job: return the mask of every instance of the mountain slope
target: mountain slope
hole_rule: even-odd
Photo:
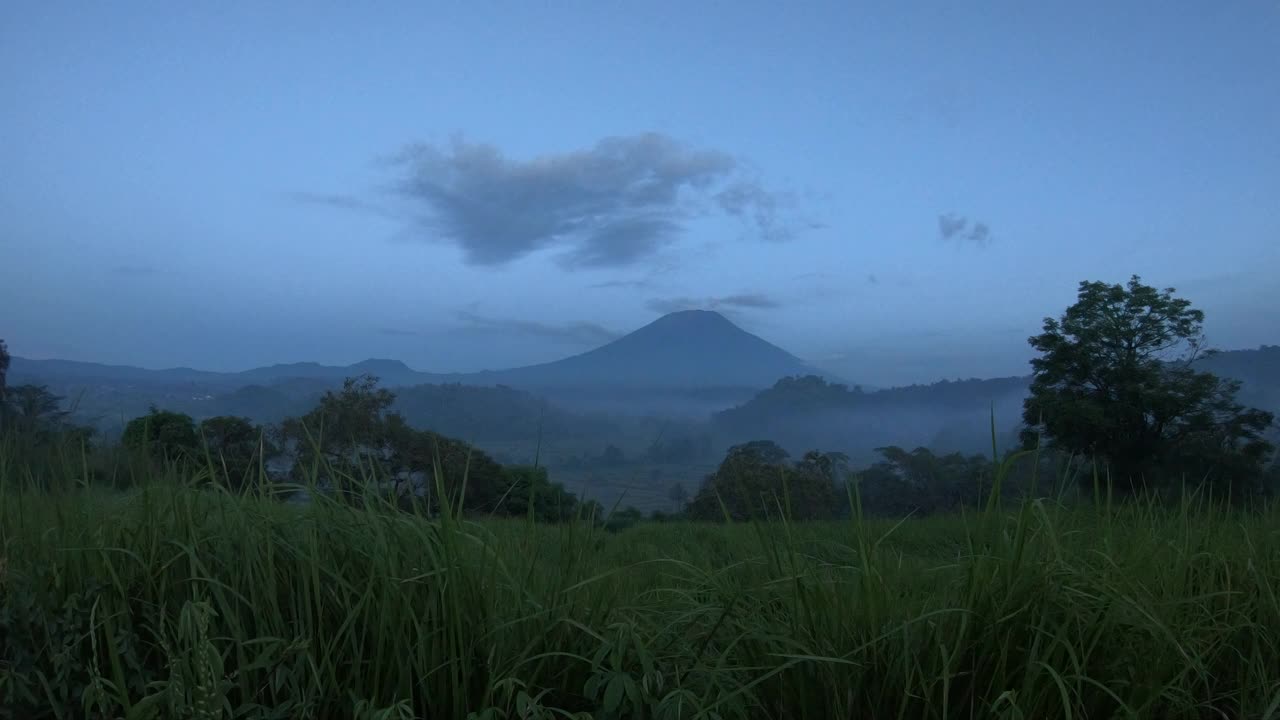
[[[617,340],[590,351],[554,362],[502,371],[465,376],[469,380],[531,387],[600,386],[627,388],[768,387],[780,378],[788,376],[824,374],[784,350],[736,326],[721,314],[711,311],[692,310],[668,314]]]
[[[168,385],[193,383],[217,387],[275,384],[294,379],[337,380],[365,373],[376,375],[389,385],[409,385],[436,382],[472,384],[506,384],[529,387],[583,387],[648,388],[769,387],[780,378],[793,375],[824,375],[788,352],[740,328],[716,312],[695,310],[669,314],[619,339],[588,352],[544,364],[485,372],[441,374],[416,371],[399,361],[373,358],[348,366],[328,366],[313,362],[282,364],[229,373],[202,371],[183,368],[156,370],[71,361],[13,358],[12,377],[20,382],[35,381],[57,382],[74,380]]]
[[[864,392],[812,377],[785,379],[743,403],[713,414],[713,425],[733,442],[770,437],[795,453],[816,447],[844,450],[858,458],[874,456],[871,452],[877,444],[922,445],[939,451],[990,452],[992,412],[999,437],[1007,448],[1021,422],[1022,404],[1031,384],[1031,376],[949,381]],[[1280,413],[1280,346],[1263,346],[1258,349],[1219,352],[1196,362],[1199,369],[1242,382],[1238,399],[1244,405]]]

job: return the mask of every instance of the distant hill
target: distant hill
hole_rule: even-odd
[[[794,453],[814,448],[842,450],[860,458],[879,445],[924,446],[938,451],[990,452],[992,411],[995,415],[997,440],[1002,448],[1012,443],[1021,420],[1022,403],[1030,386],[1031,376],[947,381],[867,392],[814,377],[785,378],[747,401],[713,415],[713,427],[729,442],[771,438]],[[1263,346],[1259,349],[1219,352],[1197,361],[1200,368],[1242,382],[1239,400],[1246,405],[1280,414],[1280,346]]]
[[[343,366],[328,366],[312,362],[281,364],[258,368],[232,374],[237,380],[258,383],[278,383],[296,379],[341,381],[346,378],[366,374],[378,376],[386,386],[413,385],[431,381],[440,376],[413,370],[401,361],[384,359],[369,359],[351,365]]]
[[[824,374],[782,349],[738,327],[718,312],[694,310],[668,314],[628,335],[593,350],[556,361],[536,365],[475,373],[433,373],[417,371],[397,360],[371,359],[346,366],[328,366],[313,362],[281,364],[228,373],[179,368],[157,370],[76,361],[15,358],[10,372],[14,382],[72,380],[126,382],[167,385],[180,384],[228,385],[273,384],[293,379],[337,380],[366,373],[376,375],[387,385],[412,385],[437,382],[528,387],[706,388],[725,387],[767,387],[782,376]]]
[[[1223,352],[1211,355],[1200,361],[1200,367],[1221,376],[1239,380],[1242,384],[1239,400],[1244,404],[1280,414],[1280,346],[1269,346],[1265,345],[1255,350],[1243,350]]]
[[[371,359],[347,366],[328,366],[313,362],[281,364],[227,373],[180,368],[159,370],[59,360],[13,359],[9,382],[46,384],[63,395],[86,394],[90,398],[129,398],[123,405],[132,409],[156,400],[219,398],[242,388],[256,386],[254,407],[261,407],[269,389],[297,399],[339,385],[344,378],[365,374],[376,375],[385,386],[404,387],[428,384],[491,386],[504,385],[542,395],[572,409],[642,414],[704,415],[745,399],[784,376],[822,373],[790,353],[740,328],[718,313],[707,311],[686,311],[668,314],[626,336],[588,352],[544,364],[495,371],[443,374],[417,371],[397,360]],[[116,412],[114,407],[94,407],[96,411]]]
[[[990,452],[990,413],[995,412],[1000,441],[1008,442],[1010,430],[1020,419],[1021,403],[1027,392],[1030,378],[1018,377],[983,380],[943,381],[929,385],[917,385],[867,392],[812,376],[785,378],[745,403],[714,414],[711,422],[718,436],[731,444],[762,438],[776,441],[795,455],[811,449],[836,450],[848,453],[856,462],[874,460],[876,446],[897,445],[909,448],[924,446],[941,451]]]
[[[619,339],[591,351],[549,363],[468,376],[467,380],[490,380],[514,386],[531,388],[605,386],[616,388],[656,388],[767,387],[780,378],[791,375],[824,374],[790,353],[738,327],[722,315],[714,311],[690,310],[668,314]]]
[[[157,370],[69,361],[13,358],[9,383],[40,383],[77,404],[77,416],[112,425],[145,412],[150,403],[202,417],[234,413],[270,423],[305,411],[324,390],[340,385],[344,378],[370,372],[414,401],[416,419],[450,426],[456,433],[478,441],[491,432],[507,439],[537,425],[534,418],[582,433],[590,424],[568,416],[555,418],[555,412],[705,419],[713,414],[716,433],[728,442],[769,437],[798,452],[815,447],[855,451],[881,444],[922,445],[941,450],[989,450],[992,407],[1002,438],[1017,426],[1029,377],[955,381],[871,391],[845,386],[782,349],[737,327],[717,312],[689,311],[669,314],[601,348],[550,363],[492,372],[444,375],[417,371],[396,360],[372,359],[344,367],[297,362],[226,374],[185,368]],[[1267,410],[1280,411],[1280,346],[1264,346],[1258,349],[1223,352],[1200,360],[1202,368],[1242,381],[1241,402]],[[471,393],[459,386],[507,388],[495,393]],[[469,418],[468,402],[487,409]],[[404,388],[430,386],[410,394]]]

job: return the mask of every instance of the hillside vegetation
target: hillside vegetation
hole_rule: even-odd
[[[6,384],[7,353],[0,351],[0,718],[338,717],[375,718],[939,718],[1280,718],[1280,509],[1271,413],[1242,403],[1243,382],[1204,371],[1202,314],[1170,291],[1146,287],[1135,276],[1127,286],[1082,282],[1077,301],[1029,341],[1037,350],[1016,436],[1001,435],[990,407],[984,424],[989,455],[885,444],[865,459],[812,444],[801,454],[760,436],[734,445],[698,481],[666,488],[670,510],[649,515],[576,494],[541,462],[506,463],[463,439],[410,422],[486,423],[514,404],[511,432],[533,411],[553,426],[574,421],[519,391],[451,386],[392,391],[369,374],[344,379],[298,413],[268,427],[234,415],[202,418],[154,406],[126,423],[118,443],[95,437],[45,386]],[[768,421],[769,409],[897,408],[897,397],[952,397],[959,407],[989,390],[1018,392],[1020,379],[868,393],[803,376],[785,380],[724,420]],[[659,435],[642,453],[649,462],[692,462],[711,453],[711,439],[685,426]],[[611,445],[574,461],[585,467],[626,468],[628,451]]]
[[[52,493],[22,486],[26,468],[0,455],[0,597],[0,687],[5,717],[31,719],[62,717],[520,717],[671,718],[1272,717],[1280,700],[1273,662],[1280,650],[1280,513],[1228,511],[1189,496],[1176,506],[1086,504],[1065,506],[1049,498],[930,520],[756,525],[649,524],[611,535],[585,517],[556,527],[519,520],[471,522],[446,514],[434,520],[399,512],[372,494],[356,505],[323,500],[303,506],[198,489],[199,476],[160,476],[124,494],[70,485]]]

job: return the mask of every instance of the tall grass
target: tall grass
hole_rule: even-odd
[[[546,526],[523,520],[475,520],[448,508],[434,519],[399,511],[372,493],[354,505],[321,495],[303,505],[251,493],[233,495],[208,486],[209,470],[169,466],[125,490],[85,482],[88,463],[42,461],[40,468],[0,450],[0,716],[8,718],[126,717],[418,718],[1280,718],[1280,510],[1239,512],[1187,495],[1181,504],[1066,504],[1034,497],[1004,506],[997,491],[982,512],[891,522],[854,519],[840,523],[646,524],[612,535],[588,520]]]

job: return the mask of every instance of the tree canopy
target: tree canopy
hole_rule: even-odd
[[[417,492],[426,495],[428,507],[435,507],[439,500],[434,477],[438,470],[445,490],[453,495],[465,487],[464,509],[493,513],[507,486],[501,466],[484,453],[459,440],[409,426],[404,417],[391,409],[397,397],[390,390],[379,387],[376,376],[365,375],[345,380],[341,391],[326,391],[315,408],[302,417],[285,420],[278,434],[284,450],[295,453],[295,476],[315,473],[319,480],[335,485],[349,485],[369,479],[392,482],[395,492],[404,497]]]
[[[785,513],[796,520],[833,518],[840,505],[837,485],[842,456],[811,452],[806,454],[799,463],[791,464],[787,452],[772,441],[757,440],[731,447],[715,473],[708,476],[688,507],[688,515],[695,520],[723,520],[727,511],[729,518],[735,520],[778,518]]]
[[[274,453],[274,448],[266,440],[264,430],[247,418],[230,416],[216,416],[202,421],[198,429],[199,435],[208,453],[208,460],[212,463],[214,475],[231,489],[238,490],[260,477],[261,463]]]
[[[1028,341],[1041,354],[1031,361],[1034,372],[1030,395],[1024,403],[1024,445],[1033,445],[1041,436],[1056,447],[1105,460],[1117,487],[1131,492],[1151,488],[1162,479],[1211,480],[1217,485],[1233,485],[1236,492],[1257,481],[1273,448],[1262,437],[1274,419],[1270,413],[1244,407],[1235,400],[1240,384],[1194,368],[1193,363],[1206,352],[1203,330],[1204,314],[1171,288],[1160,290],[1143,284],[1136,275],[1125,285],[1082,281],[1076,302],[1058,319],[1045,318],[1043,332]]]
[[[186,414],[163,410],[153,406],[148,414],[128,421],[120,441],[127,447],[144,450],[156,456],[174,459],[195,459],[200,443],[196,425],[192,417]]]
[[[7,374],[10,366],[11,360],[7,347],[3,339],[0,339],[0,413],[3,412],[4,401],[6,396],[6,390]]]

